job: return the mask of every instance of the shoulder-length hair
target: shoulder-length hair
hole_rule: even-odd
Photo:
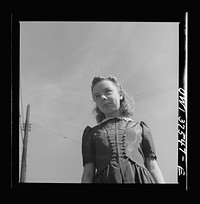
[[[93,78],[91,89],[91,92],[93,92],[93,87],[99,82],[104,80],[108,80],[112,82],[118,89],[121,93],[122,93],[123,97],[120,101],[120,114],[121,116],[130,117],[133,115],[134,111],[134,107],[135,103],[134,102],[133,97],[129,96],[118,82],[116,77],[110,76],[97,76]],[[106,118],[104,113],[101,112],[97,106],[96,106],[93,111],[96,115],[96,119],[97,123],[100,123]]]

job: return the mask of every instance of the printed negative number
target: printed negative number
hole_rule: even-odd
[[[185,175],[185,170],[180,166],[178,166],[178,174],[181,175]]]
[[[182,126],[179,124],[177,125],[183,129],[185,129],[185,125],[182,125]]]
[[[181,116],[180,117],[179,115],[178,120],[180,123],[185,123],[185,120],[181,119],[180,120]]]
[[[185,112],[185,93],[184,89],[180,88],[178,90],[180,94],[184,95],[182,96],[179,95],[179,103],[182,105],[183,109],[179,106],[179,110],[180,110],[184,112]]]

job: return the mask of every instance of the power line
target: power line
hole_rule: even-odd
[[[38,123],[40,125],[37,127],[35,127],[36,129],[42,127],[53,126],[59,123],[65,122],[71,120],[86,116],[86,115],[91,114],[91,111],[89,110],[86,110],[77,112],[73,113],[57,116],[49,120]],[[143,92],[134,96],[134,100],[137,101],[141,100],[158,95],[166,93],[172,91],[173,88],[174,90],[175,84],[169,86],[160,88],[150,91]]]
[[[135,100],[140,100],[144,98],[150,97],[154,95],[156,95],[166,92],[167,89],[169,89],[173,88],[174,84],[173,86],[161,88],[154,90],[145,92],[135,95]],[[66,118],[66,116],[68,117],[73,116],[79,114],[85,113],[89,113],[92,112],[87,110],[85,111],[80,111],[76,113],[73,112],[71,113],[64,114],[58,115],[51,119],[46,121],[40,122],[41,125],[51,122],[56,122],[57,120],[61,120]]]
[[[86,111],[82,112],[75,113],[71,116],[63,116],[62,118],[58,118],[53,120],[46,121],[46,122],[42,124],[40,123],[32,123],[33,126],[37,125],[37,127],[32,127],[35,129],[41,128],[43,127],[54,126],[61,123],[65,123],[63,122],[74,120],[81,117],[84,117],[92,113],[91,111]]]
[[[47,123],[51,122],[49,123],[53,122],[57,122],[58,120],[62,120],[68,118],[74,118],[72,117],[77,116],[81,115],[80,116],[90,113],[92,111],[86,110],[82,110],[84,111],[79,111],[74,113],[73,111],[73,113],[69,113],[63,114],[59,116],[57,116],[49,120],[38,123],[38,124],[43,125],[47,124],[45,123],[49,124]]]
[[[49,131],[49,132],[55,134],[53,135],[57,135],[63,138],[74,142],[74,143],[81,144],[79,141],[73,139],[68,137],[65,135],[55,131],[48,129],[44,127],[41,127],[41,128],[46,130]]]
[[[146,98],[147,98],[158,95],[163,94],[169,92],[176,89],[174,89],[175,87],[175,85],[173,85],[171,86],[165,87],[158,89],[150,91],[145,93],[139,94],[134,97],[136,101],[145,99]]]
[[[66,114],[61,117],[56,118],[52,120],[48,120],[48,121],[41,123],[43,124],[39,123],[40,125],[36,128],[51,126],[53,126],[59,123],[65,122],[69,120],[75,119],[85,116],[92,113],[90,112],[92,111],[81,111],[83,112],[74,113],[76,114],[68,115]],[[139,100],[143,100],[143,99],[151,97],[156,95],[163,94],[170,91],[171,87],[170,88],[157,90],[152,92],[150,92],[144,95],[138,95],[138,97],[135,97],[135,101]]]
[[[68,110],[66,114],[61,114],[57,115],[52,118],[51,118],[48,120],[42,121],[37,124],[44,125],[47,123],[52,122],[56,122],[58,120],[62,120],[66,118],[66,117],[69,118],[72,116],[79,115],[80,113],[80,116],[87,114],[89,114],[93,111],[89,110],[88,109],[88,105],[83,107],[82,108],[80,111],[75,112],[71,112]],[[88,110],[83,110],[83,109],[87,109]]]
[[[157,88],[152,90],[148,90],[141,92],[135,96],[145,95],[149,93],[150,93],[160,90],[164,90],[170,88],[175,88],[177,84],[178,83],[174,83],[170,84],[166,86]]]

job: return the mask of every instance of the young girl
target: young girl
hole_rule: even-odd
[[[147,125],[143,122],[135,122],[130,118],[133,114],[133,100],[122,88],[115,77],[107,77],[99,76],[93,78],[91,90],[93,99],[96,104],[96,118],[98,125],[92,128],[88,126],[84,129],[82,140],[82,148],[83,164],[84,168],[82,176],[82,183],[164,183],[164,179],[156,160],[156,156],[155,149],[151,133]]]

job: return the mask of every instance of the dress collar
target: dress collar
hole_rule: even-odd
[[[126,120],[128,122],[129,121],[133,121],[131,118],[123,116],[118,116],[116,117],[110,117],[104,119],[104,121],[103,119],[101,123],[103,123],[111,119],[117,118]]]

